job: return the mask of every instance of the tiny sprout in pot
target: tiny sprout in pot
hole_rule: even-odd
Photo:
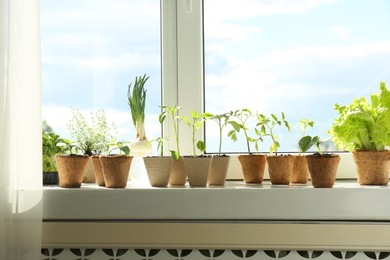
[[[76,154],[79,148],[70,141],[64,138],[58,145],[62,147],[64,154],[57,154],[55,157],[57,168],[58,168],[59,186],[63,188],[77,188],[81,187],[81,186],[86,169],[88,163],[90,159],[88,155],[80,155]]]
[[[203,153],[206,149],[205,143],[201,140],[196,140],[196,130],[199,130],[202,126],[205,120],[211,117],[213,115],[209,113],[204,113],[200,114],[194,111],[190,112],[191,117],[182,116],[183,121],[191,128],[192,132],[192,138],[193,156],[184,156],[184,162],[190,186],[207,186],[208,175],[211,163],[212,157],[208,156],[203,156],[197,157],[196,150],[197,149]]]
[[[172,122],[175,136],[175,140],[176,150],[170,150],[173,160],[171,166],[171,175],[169,183],[175,186],[181,186],[185,185],[187,176],[186,177],[186,172],[183,159],[180,152],[179,138],[179,134],[178,129],[180,121],[183,119],[179,116],[180,106],[176,105],[172,107],[166,106],[162,106],[162,112],[159,117],[160,124],[165,121],[166,116],[169,116]]]
[[[154,187],[163,187],[168,185],[170,179],[171,169],[170,171],[172,160],[171,156],[163,156],[163,143],[166,138],[162,136],[152,140],[148,143],[154,142],[158,142],[157,151],[160,156],[147,157],[143,157],[144,162],[148,177],[150,185]],[[166,113],[162,112],[159,116],[159,121],[162,126],[166,116]]]
[[[101,155],[100,157],[103,173],[104,178],[105,186],[109,188],[123,188],[127,186],[128,179],[129,173],[130,168],[133,157],[129,156],[130,152],[130,149],[128,145],[125,144],[129,142],[121,141],[118,141],[109,143],[109,147],[113,147],[109,150],[108,155]],[[115,150],[119,150],[119,154],[115,155],[110,154]]]
[[[271,138],[272,142],[269,155],[266,157],[270,178],[272,184],[281,185],[289,185],[291,181],[292,172],[293,170],[295,157],[291,155],[277,155],[277,152],[280,146],[278,139],[274,132],[274,128],[278,126],[285,126],[290,133],[290,126],[285,117],[284,113],[282,111],[280,119],[275,114],[271,114],[271,117],[268,117],[262,114],[258,115],[258,123],[256,127],[261,129],[257,131],[262,133],[265,137],[269,136]]]
[[[299,155],[295,156],[294,165],[291,181],[293,183],[306,184],[308,180],[309,175],[309,171],[306,160],[305,156],[301,154],[304,153],[311,147],[307,147],[307,137],[305,137],[307,127],[311,127],[311,129],[314,125],[314,121],[307,119],[300,119],[299,123],[301,127],[302,137],[298,142],[299,150]],[[318,140],[319,142],[319,137]]]
[[[225,113],[217,115],[213,115],[209,118],[218,124],[219,136],[219,142],[218,155],[213,157],[210,167],[208,179],[208,184],[211,185],[221,186],[225,184],[227,174],[230,160],[230,156],[224,155],[221,154],[222,148],[222,137],[224,128],[227,126],[231,113]]]
[[[312,136],[305,136],[300,139],[299,144],[301,151],[305,152],[310,149],[314,145],[316,145],[318,152],[314,154],[306,156],[306,160],[311,178],[312,185],[316,188],[332,188],[335,182],[338,167],[340,159],[340,156],[336,154],[324,154],[320,147],[321,142],[318,136],[310,137]]]
[[[228,124],[232,126],[233,130],[229,131],[228,136],[234,141],[238,141],[237,134],[242,130],[246,140],[247,150],[248,154],[244,155],[239,155],[238,159],[240,163],[243,175],[243,178],[246,183],[262,183],[263,179],[266,161],[265,155],[256,154],[252,154],[250,150],[250,143],[254,141],[256,150],[258,149],[258,142],[262,140],[262,136],[260,132],[256,131],[257,134],[260,136],[256,139],[249,137],[248,132],[249,129],[247,125],[248,121],[255,116],[253,114],[248,108],[244,108],[230,113],[230,118],[233,118],[233,120],[229,120]]]

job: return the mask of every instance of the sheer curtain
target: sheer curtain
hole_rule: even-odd
[[[41,138],[41,102],[40,79],[40,41],[39,0],[0,0],[0,7],[0,155],[0,259],[12,260],[17,259],[41,259],[40,251],[41,243],[42,213],[42,181]]]

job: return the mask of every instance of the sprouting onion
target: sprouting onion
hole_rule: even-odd
[[[144,87],[146,82],[150,77],[145,74],[143,76],[139,76],[135,78],[134,87],[132,82],[128,86],[128,94],[127,92],[128,100],[128,104],[130,108],[133,123],[136,130],[136,139],[132,143],[132,150],[137,153],[147,153],[150,149],[147,144],[148,142],[145,131],[145,123],[144,125],[145,117],[146,91]]]

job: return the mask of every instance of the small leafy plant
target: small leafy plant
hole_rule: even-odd
[[[309,150],[314,144],[317,144],[317,146],[320,152],[319,145],[319,137],[317,136],[313,137],[306,135],[306,131],[307,127],[309,127],[313,128],[314,124],[314,121],[307,119],[302,119],[299,121],[300,127],[301,125],[302,138],[298,141],[299,151],[300,154],[305,152]]]
[[[165,140],[168,140],[168,138],[162,136],[155,139],[150,140],[148,143],[148,145],[151,145],[152,142],[158,142],[157,151],[160,157],[163,157],[163,144]],[[166,118],[167,113],[168,112],[164,111],[160,113],[158,119],[161,126],[161,129]]]
[[[232,120],[228,121],[228,122],[233,128],[234,129],[228,132],[228,137],[230,137],[233,141],[237,141],[237,135],[242,129],[246,140],[248,154],[251,154],[250,147],[250,142],[255,142],[256,140],[248,136],[248,127],[246,126],[246,122],[253,116],[252,112],[248,109],[246,108],[242,108],[244,109],[233,111],[235,112],[230,112],[230,116],[234,117],[238,121]]]
[[[119,149],[119,155],[123,155],[123,154],[127,156],[130,154],[130,148],[127,144],[130,142],[124,141],[112,141],[107,145],[108,151],[107,155],[111,155],[112,151]]]
[[[305,152],[310,149],[313,145],[316,145],[317,149],[319,154],[322,154],[322,151],[320,147],[321,142],[319,137],[318,136],[314,136],[314,137],[306,135],[299,140],[298,144],[300,148],[300,152]]]
[[[386,146],[390,146],[390,92],[387,88],[385,82],[380,82],[380,87],[379,92],[371,95],[371,104],[365,97],[355,98],[351,104],[344,106],[335,103],[335,110],[339,113],[339,117],[335,119],[329,133],[337,147],[348,151],[363,150],[384,150]]]
[[[200,150],[202,153],[206,150],[206,146],[204,142],[201,140],[196,140],[195,133],[196,135],[196,130],[200,129],[203,125],[204,121],[212,116],[212,114],[206,112],[206,113],[199,114],[199,113],[193,111],[191,112],[190,113],[191,117],[183,116],[181,117],[186,124],[191,127],[192,131],[192,138],[193,156],[197,156],[196,152],[196,148]]]
[[[173,121],[173,125],[175,136],[176,150],[170,150],[172,158],[175,160],[179,160],[180,156],[181,156],[180,151],[179,141],[178,130],[179,122],[181,121],[181,117],[177,114],[179,114],[180,106],[176,105],[172,107],[166,106],[161,106],[162,110],[163,110],[159,117],[159,122],[164,122],[165,119],[168,114]]]
[[[288,122],[286,121],[284,113],[282,111],[280,120],[275,114],[271,114],[271,117],[268,117],[262,114],[258,114],[258,122],[255,128],[260,127],[260,130],[257,129],[257,132],[263,134],[263,136],[267,136],[271,137],[272,143],[270,147],[270,152],[271,156],[274,152],[277,156],[277,152],[280,146],[280,144],[278,140],[278,138],[274,133],[274,131],[273,131],[276,126],[280,126],[284,125],[290,133],[291,128]]]
[[[104,110],[97,110],[94,115],[91,111],[91,126],[88,122],[78,108],[72,108],[73,117],[68,121],[68,130],[72,138],[75,142],[78,149],[85,155],[91,156],[95,154],[101,154],[104,149],[106,148],[109,141],[114,139],[114,133],[116,133],[116,129],[114,125],[108,126]]]
[[[56,154],[62,154],[66,152],[66,148],[61,144],[63,144],[70,141],[63,138],[53,132],[48,132],[42,131],[42,150],[43,168],[43,172],[57,172],[55,157]]]
[[[227,126],[231,113],[225,113],[221,114],[213,115],[209,118],[218,124],[219,134],[219,144],[218,153],[219,157],[221,155],[222,147],[222,135],[223,129]]]

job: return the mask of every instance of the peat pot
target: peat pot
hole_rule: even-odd
[[[315,188],[332,188],[334,184],[336,178],[337,170],[340,160],[340,156],[336,154],[314,154],[306,156],[306,158],[311,178],[312,184]]]
[[[81,187],[81,185],[86,168],[87,164],[90,159],[88,156],[80,155],[56,155],[56,163],[58,171],[59,179],[59,186],[63,188],[77,188]]]
[[[131,164],[133,157],[124,155],[104,156],[100,155],[100,159],[102,167],[105,185],[108,188],[125,188],[127,185],[129,174]]]
[[[387,185],[388,183],[389,175],[390,151],[384,150],[379,151],[356,151],[352,152],[353,157],[355,164],[357,172],[357,179],[359,184],[364,185]]]
[[[186,171],[188,178],[189,185],[192,187],[203,187],[207,186],[207,183],[209,171],[212,159],[212,157],[208,156],[199,156],[195,157],[191,156],[185,156],[184,159],[184,163]]]
[[[172,157],[170,156],[166,156],[162,157],[143,157],[144,162],[148,177],[151,186],[156,187],[163,187],[168,185],[170,178],[171,173],[170,168],[171,170]]]
[[[264,175],[264,173],[266,162],[266,157],[265,155],[257,154],[248,154],[246,155],[239,155],[238,158],[239,162],[240,162],[243,174],[244,181],[247,183],[262,183]]]

